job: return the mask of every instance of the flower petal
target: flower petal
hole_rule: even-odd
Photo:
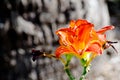
[[[79,26],[78,30],[79,29],[78,35],[79,41],[85,41],[85,44],[87,42],[89,37],[90,37],[90,32],[92,31],[93,25],[88,23],[89,24]]]
[[[103,50],[101,45],[99,44],[101,43],[96,42],[92,44],[87,48],[86,52],[87,51],[88,52],[95,53],[99,55],[100,53],[101,55]]]
[[[87,44],[90,40],[90,34],[93,28],[93,25],[88,23],[88,24],[83,25],[79,26],[78,27],[76,30],[77,38],[75,44],[76,48],[79,49],[84,49]]]
[[[56,57],[59,58],[61,55],[71,53],[71,52],[67,47],[61,46],[57,48],[55,52]]]
[[[64,46],[71,45],[72,42],[73,44],[73,38],[71,37],[73,37],[75,33],[69,28],[64,28],[57,30],[56,33],[60,38],[59,42],[60,42],[61,45],[66,45]]]
[[[76,26],[78,26],[83,25],[88,23],[87,20],[79,19],[75,22]]]
[[[75,22],[76,21],[72,20],[70,22],[70,28],[74,28],[75,26]]]
[[[107,26],[103,28],[96,32],[102,34],[106,32],[107,30],[111,30],[114,29],[114,26]]]

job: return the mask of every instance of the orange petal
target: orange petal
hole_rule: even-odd
[[[102,34],[106,32],[107,30],[111,30],[114,29],[114,26],[107,26],[103,28],[98,31],[97,32],[97,33],[101,33]]]
[[[56,34],[60,37],[60,40],[59,41],[61,45],[67,45],[65,46],[72,44],[73,42],[73,37],[75,33],[69,28],[65,28],[61,29],[60,28],[57,32],[56,30]]]
[[[91,44],[87,49],[86,51],[88,52],[95,53],[99,55],[100,54],[102,54],[102,50],[103,52],[102,47],[99,43],[96,42],[96,43]]]
[[[56,57],[59,58],[61,55],[70,53],[71,52],[67,47],[61,46],[57,48],[55,52]]]
[[[77,39],[75,44],[77,45],[75,45],[77,49],[84,49],[86,45],[90,40],[90,34],[92,30],[93,26],[93,25],[88,23],[88,24],[83,25],[79,26],[76,32],[78,33],[76,33],[78,38],[79,39]]]
[[[71,34],[71,35],[75,35],[74,31],[72,29],[68,28],[62,28],[58,30],[57,29],[56,34],[59,34],[60,31]]]
[[[98,34],[99,40],[103,42],[103,43],[106,42],[106,35],[104,34]]]
[[[78,36],[80,40],[81,42],[81,40],[86,42],[87,41],[88,41],[89,36],[90,38],[90,32],[92,31],[93,25],[91,24],[87,24],[79,27],[81,27],[79,30]]]
[[[70,28],[74,28],[75,26],[75,22],[76,21],[72,20],[70,22]]]
[[[79,19],[75,22],[76,26],[79,26],[84,24],[85,24],[89,23],[85,20]]]

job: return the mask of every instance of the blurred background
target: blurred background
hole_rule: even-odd
[[[77,19],[86,19],[90,22],[95,24],[95,28],[98,29],[102,28],[104,26],[108,25],[112,25],[116,26],[115,30],[114,30],[107,32],[108,39],[112,41],[118,41],[118,43],[114,45],[117,50],[118,50],[118,54],[111,48],[106,50],[103,55],[96,58],[92,63],[91,70],[87,75],[87,80],[120,80],[120,67],[119,69],[120,63],[120,35],[119,37],[120,31],[120,0],[0,0],[0,80],[68,80],[68,78],[65,72],[64,71],[63,65],[58,61],[54,59],[44,58],[39,58],[37,61],[33,62],[31,58],[31,49],[33,48],[50,53],[54,53],[55,50],[57,46],[59,46],[58,42],[58,38],[55,33],[56,30],[61,27],[67,27],[70,20],[72,19],[76,20]],[[71,62],[71,70],[74,75],[75,76],[79,78],[81,71],[80,64],[78,64],[79,61],[75,59],[74,58]]]

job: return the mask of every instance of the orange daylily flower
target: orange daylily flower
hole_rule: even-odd
[[[94,57],[93,56],[97,55],[102,54],[103,50],[104,50],[103,45],[106,44],[107,40],[106,39],[106,35],[104,33],[108,30],[110,30],[114,28],[113,26],[107,26],[99,30],[98,31],[94,30],[94,26],[93,24],[88,22],[88,21],[80,19],[79,19],[75,21],[73,20],[71,21],[69,27],[67,28],[62,28],[56,31],[56,33],[59,37],[60,46],[56,49],[55,54],[57,58],[58,58],[64,54],[73,54],[81,59],[83,58],[86,59],[91,60],[89,59]],[[92,57],[89,57],[90,56]]]

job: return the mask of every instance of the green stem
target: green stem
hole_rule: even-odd
[[[70,80],[75,80],[75,77],[73,76],[68,68],[65,69],[65,70]]]
[[[69,63],[69,62],[68,60],[65,66],[65,71],[67,74],[70,80],[75,80],[75,77],[74,77],[69,69],[69,65],[68,67]]]
[[[88,73],[89,69],[90,66],[85,66],[83,71],[82,75],[79,80],[84,80],[87,73]]]

